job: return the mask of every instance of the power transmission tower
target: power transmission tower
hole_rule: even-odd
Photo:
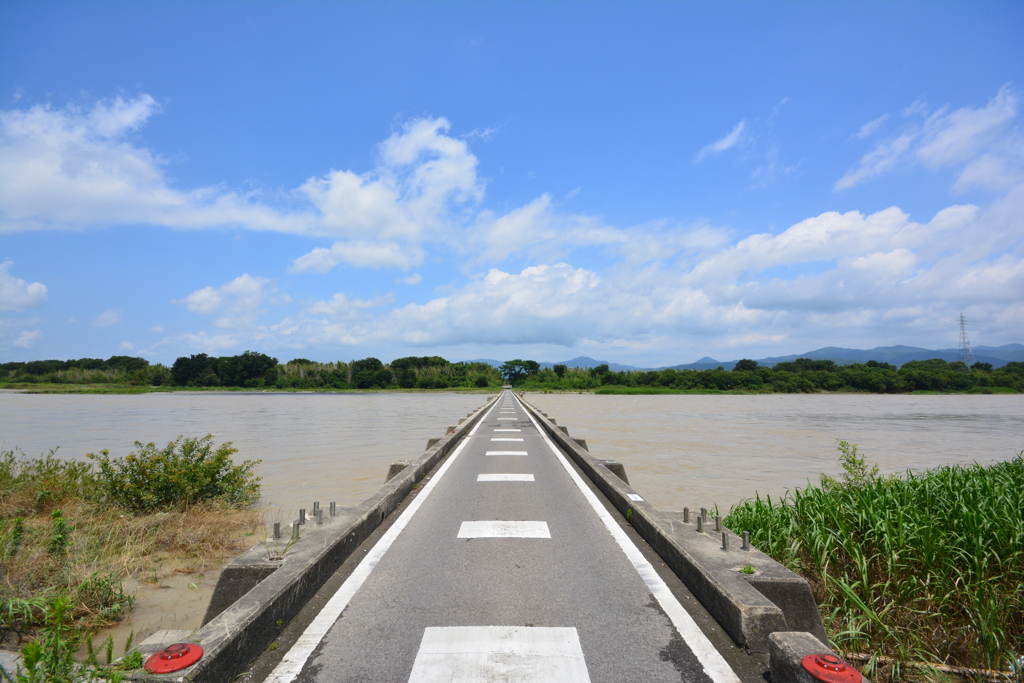
[[[964,363],[969,367],[974,364],[974,357],[967,331],[966,324],[966,317],[961,313],[959,318],[960,334],[958,360]]]

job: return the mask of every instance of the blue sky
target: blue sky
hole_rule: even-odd
[[[956,346],[958,314],[967,314],[974,344],[1024,342],[1024,14],[1023,3],[459,3],[7,2],[0,3],[0,355],[2,361],[132,354],[167,363],[187,353],[235,354],[247,349],[324,361],[440,354],[450,359],[527,357],[555,361],[582,355],[642,366],[796,353],[828,345],[867,348],[880,345]]]

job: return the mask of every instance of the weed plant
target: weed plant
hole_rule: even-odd
[[[119,661],[114,661],[114,640],[109,637],[99,646],[106,654],[106,666],[101,666],[92,644],[88,641],[88,657],[84,663],[76,662],[74,655],[83,636],[68,625],[67,614],[74,606],[67,597],[59,597],[43,606],[44,620],[37,640],[26,645],[21,651],[22,660],[11,672],[0,666],[0,680],[9,683],[93,683],[99,681],[119,683],[124,680],[124,672],[141,668],[144,660],[141,652],[132,648],[133,636],[129,636],[124,648],[124,654]]]
[[[918,665],[932,663],[977,669],[1010,671],[1024,650],[1024,454],[991,466],[947,466],[921,473],[907,472],[904,477],[882,477],[857,454],[856,446],[840,441],[844,474],[839,480],[823,476],[820,485],[788,493],[779,499],[755,497],[734,507],[724,522],[735,532],[749,531],[752,544],[810,580],[832,642],[840,651],[870,655],[864,674],[879,680],[905,680],[929,673]]]

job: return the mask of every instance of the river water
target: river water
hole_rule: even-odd
[[[791,489],[818,482],[820,474],[839,475],[837,438],[858,445],[858,451],[885,473],[923,470],[946,464],[990,463],[1014,458],[1024,447],[1024,395],[864,395],[860,394],[678,395],[611,396],[542,394],[527,396],[528,400],[569,429],[572,436],[586,438],[592,456],[622,461],[631,485],[661,510],[718,506],[722,510],[756,493],[778,496]]]
[[[568,427],[572,436],[586,438],[592,455],[623,461],[631,484],[661,510],[718,506],[722,510],[755,493],[776,495],[818,479],[820,473],[838,474],[836,438],[858,444],[861,453],[887,473],[950,464],[1008,460],[1024,448],[1024,395],[881,396],[877,395],[691,395],[617,396],[528,394],[526,399]],[[358,504],[382,485],[390,462],[421,456],[428,438],[438,437],[486,399],[481,394],[392,394],[186,393],[130,395],[40,395],[0,393],[0,450],[18,448],[31,457],[58,446],[60,457],[75,458],[106,448],[116,457],[129,454],[135,440],[163,444],[179,435],[198,436],[212,432],[216,442],[232,441],[239,450],[235,460],[258,458],[267,522],[293,520],[298,508],[335,501],[342,505]],[[129,582],[139,595],[130,620],[97,635],[97,641],[111,634],[119,648],[130,630],[142,637],[162,628],[189,629],[198,627],[219,571],[196,576],[163,578],[158,586]]]
[[[684,395],[606,396],[565,394],[528,394],[526,399],[568,427],[573,436],[586,438],[592,455],[621,460],[634,487],[662,509],[718,505],[722,510],[755,492],[774,495],[818,479],[819,473],[838,474],[836,438],[858,444],[860,452],[886,472],[921,470],[942,464],[1005,461],[1024,449],[1024,395]],[[349,505],[362,501],[382,484],[390,462],[419,457],[429,437],[438,437],[486,399],[484,395],[447,393],[407,394],[183,393],[128,395],[58,395],[0,394],[0,449],[16,447],[33,456],[59,446],[58,456],[75,459],[107,447],[114,456],[129,454],[135,440],[163,444],[181,434],[195,436],[212,433],[217,443],[231,440],[239,450],[236,459],[260,459],[264,501],[286,521],[300,507],[311,508],[313,500]]]

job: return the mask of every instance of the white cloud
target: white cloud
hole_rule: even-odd
[[[834,190],[841,190],[850,188],[867,179],[890,170],[896,166],[911,147],[917,134],[905,134],[878,144],[872,151],[863,156],[858,167],[849,171],[835,183]]]
[[[986,106],[981,108],[965,107],[951,111],[948,107],[941,108],[919,123],[910,126],[897,136],[881,141],[835,184],[834,190],[850,189],[864,181],[892,170],[900,165],[919,164],[931,170],[963,164],[967,164],[954,189],[978,186],[999,190],[1005,189],[1019,177],[1024,167],[1024,147],[1019,134],[1011,125],[1018,115],[1019,96],[1012,88],[1004,85]],[[923,113],[923,107],[916,106],[911,113]]]
[[[419,273],[414,273],[407,277],[401,278],[397,278],[395,281],[396,283],[409,285],[416,285],[422,282],[423,278]]]
[[[720,153],[736,146],[742,142],[744,130],[746,125],[746,119],[739,122],[729,134],[722,138],[702,148],[695,159],[699,161],[709,154],[715,154]]]
[[[889,117],[889,114],[883,114],[883,115],[864,124],[855,135],[859,139],[863,139],[872,135],[882,128]]]
[[[305,310],[312,315],[321,315],[333,317],[346,316],[359,311],[392,303],[395,298],[390,294],[366,300],[360,299],[350,299],[343,293],[336,293],[331,300],[314,302]]]
[[[37,340],[41,337],[41,330],[33,330],[29,331],[27,330],[21,332],[17,339],[13,342],[14,346],[26,349],[32,348]]]
[[[197,228],[238,225],[252,229],[291,232],[310,232],[315,218],[307,213],[285,214],[220,188],[200,188],[188,191],[173,190],[163,173],[163,161],[151,152],[132,143],[128,134],[139,129],[160,109],[151,96],[144,94],[132,100],[99,101],[88,111],[72,106],[61,109],[38,105],[25,110],[16,109],[0,112],[0,232],[142,223],[179,228]]]
[[[48,291],[46,286],[38,282],[30,283],[11,274],[10,270],[14,262],[8,259],[0,263],[0,311],[20,311],[26,308],[40,307],[46,304],[48,300]]]
[[[120,350],[127,352],[133,352],[136,347],[132,342],[126,341],[120,342]]]
[[[151,333],[160,334],[164,332],[164,327],[160,325],[155,325],[151,327],[150,326],[149,330]]]
[[[93,325],[97,327],[109,327],[119,324],[123,318],[123,311],[116,309],[109,309],[96,317],[93,321]]]
[[[244,274],[219,287],[208,286],[194,292],[181,300],[174,300],[173,303],[183,304],[190,311],[204,315],[217,315],[212,324],[223,329],[234,329],[252,327],[260,316],[267,312],[264,306],[278,290],[271,279]]]
[[[350,241],[348,242],[336,242],[329,248],[317,248],[293,261],[290,268],[290,272],[304,272],[327,273],[340,263],[359,267],[372,268],[391,268],[405,270],[421,264],[424,259],[424,253],[421,247],[405,245],[395,242]]]
[[[479,343],[510,344],[543,342],[570,345],[585,327],[580,325],[590,317],[588,312],[597,302],[592,295],[602,280],[597,274],[584,268],[574,268],[564,263],[526,267],[518,275],[493,268],[484,276],[451,295],[422,304],[410,304],[396,309],[377,323],[378,334],[388,328],[411,345],[443,345],[459,343],[469,338]]]

